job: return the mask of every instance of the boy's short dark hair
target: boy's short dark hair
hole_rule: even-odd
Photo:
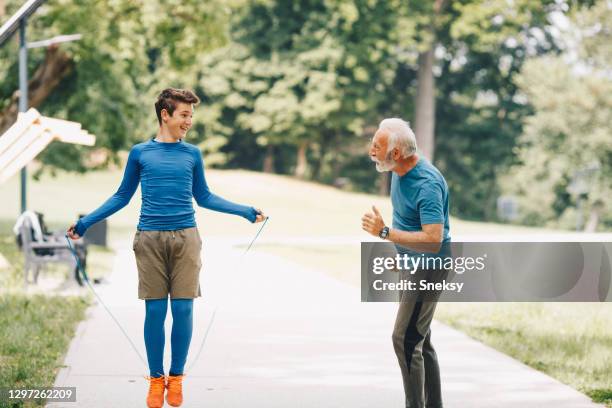
[[[200,102],[199,98],[191,90],[172,88],[165,88],[159,95],[155,104],[155,108],[159,124],[161,126],[161,112],[163,108],[172,116],[178,103],[197,104]]]

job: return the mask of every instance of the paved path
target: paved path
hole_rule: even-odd
[[[194,332],[187,367],[191,366],[213,312],[216,316],[201,356],[185,378],[185,407],[239,408],[338,407],[365,408],[402,407],[403,397],[400,373],[391,344],[391,334],[396,308],[395,304],[361,304],[358,290],[318,273],[273,256],[253,251],[241,260],[240,251],[232,250],[225,241],[211,241],[204,244],[204,266],[201,278],[204,298],[196,299]],[[531,408],[559,408],[598,407],[584,395],[442,324],[434,322],[432,336],[440,357],[445,405],[451,408]],[[88,319],[80,324],[56,381],[56,386],[77,386],[77,403],[52,403],[47,407],[144,407],[148,383],[141,377],[148,372],[100,305],[88,309]],[[137,279],[133,255],[128,242],[119,247],[110,283],[96,287],[104,301],[121,322],[144,356],[143,327],[144,305],[137,297]],[[169,366],[170,310],[167,321],[166,370]]]

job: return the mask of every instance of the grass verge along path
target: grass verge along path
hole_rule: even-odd
[[[42,295],[28,296],[16,294],[0,294],[0,362],[0,387],[23,388],[31,388],[52,387],[58,370],[62,365],[63,357],[74,334],[78,323],[83,319],[88,304],[86,299],[79,297],[49,297]],[[44,406],[43,401],[31,400],[11,403],[5,400],[0,402],[0,407],[25,407]]]
[[[607,407],[612,407],[612,304],[608,303],[443,303],[439,305],[436,317],[440,320],[478,340],[528,365],[551,376],[589,396],[596,402],[605,403]]]
[[[0,253],[9,265],[0,270],[0,387],[27,389],[52,387],[79,322],[84,319],[86,310],[90,301],[90,297],[72,296],[49,296],[45,294],[24,294],[23,289],[23,253],[18,249],[11,228],[12,220],[0,220]],[[90,246],[88,256],[88,271],[90,278],[106,276],[112,266],[114,254],[112,250],[96,246]],[[43,400],[18,400],[11,402],[5,399],[0,401],[0,408],[33,407],[45,406]],[[53,275],[62,280],[72,273],[66,265],[51,265],[40,275]]]

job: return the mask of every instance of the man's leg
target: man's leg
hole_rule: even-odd
[[[168,301],[166,297],[163,299],[150,299],[145,301],[146,312],[144,326],[144,338],[151,377],[157,377],[164,376],[163,362],[163,358],[165,339],[164,323],[167,312],[167,305]]]
[[[425,340],[429,333],[437,298],[436,294],[425,296],[417,291],[404,291],[401,295],[400,302],[392,338],[394,347],[401,370],[406,398],[406,408],[442,407],[439,386],[439,369],[431,371],[427,376],[426,372],[437,367],[437,357],[435,361],[435,367],[432,364],[435,353],[429,339],[426,344]],[[434,380],[430,387],[427,380]],[[426,404],[427,396],[431,400]],[[438,382],[435,381],[437,371]]]
[[[183,375],[184,368],[192,335],[193,321],[193,299],[171,299],[171,308],[173,320],[171,339],[172,355],[170,371],[169,375],[174,376]]]
[[[440,408],[443,406],[442,401],[441,388],[440,371],[437,358],[437,355],[431,341],[431,328],[424,340],[422,352],[423,352],[425,371],[425,390],[426,408]]]

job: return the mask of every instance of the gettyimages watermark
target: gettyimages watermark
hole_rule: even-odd
[[[405,248],[389,243],[361,243],[361,301],[398,301],[403,294],[410,293],[425,301],[430,300],[454,302],[601,302],[612,301],[612,242],[455,242],[443,244],[423,244],[419,247]]]

